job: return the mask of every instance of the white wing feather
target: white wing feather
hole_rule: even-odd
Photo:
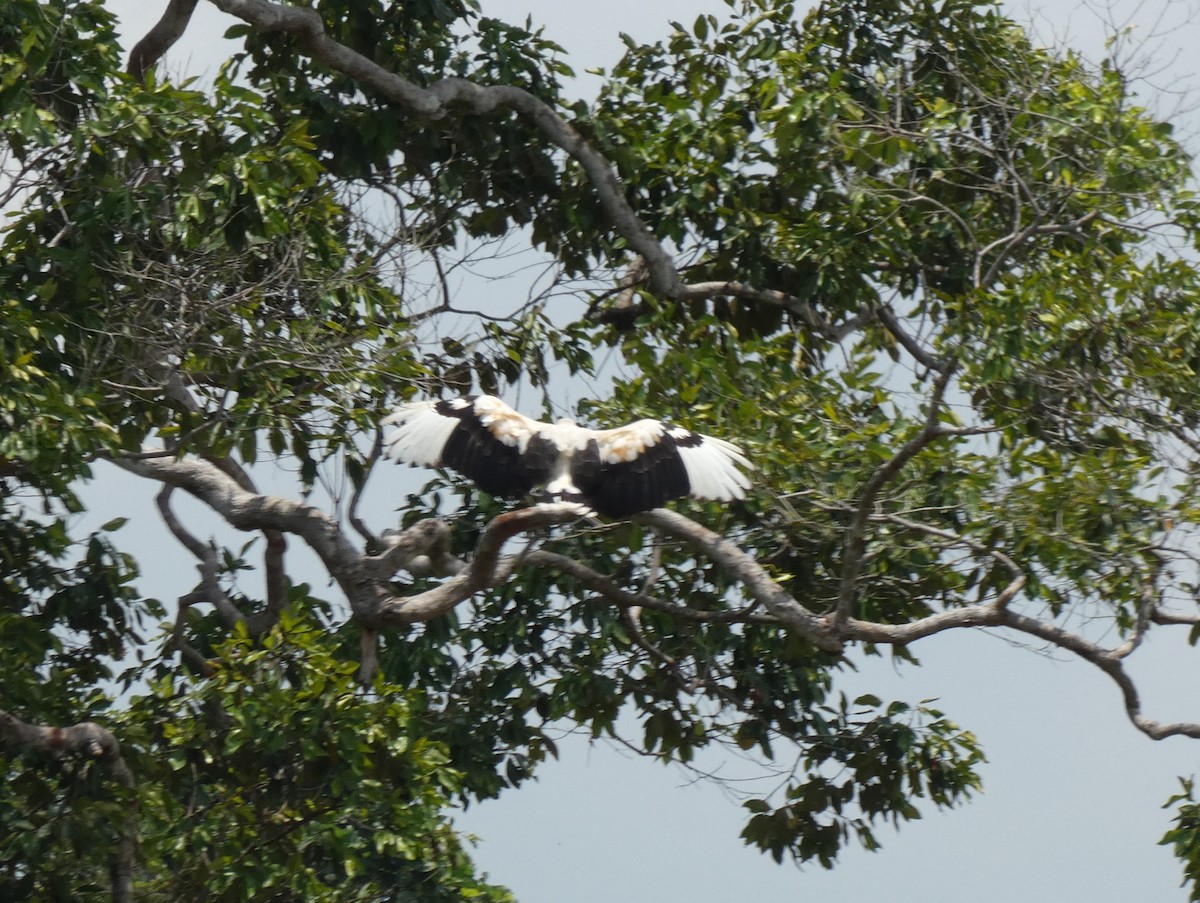
[[[382,421],[382,425],[396,427],[384,441],[386,455],[396,460],[415,465],[430,467],[440,466],[442,453],[449,438],[460,423],[458,419],[444,416],[436,412],[434,401],[420,401],[401,405]]]
[[[738,447],[729,442],[652,419],[643,419],[623,427],[595,432],[602,462],[611,465],[631,462],[661,443],[665,435],[676,441],[675,451],[687,474],[691,498],[725,501],[744,498],[751,483],[738,466],[752,471],[753,466]]]
[[[752,469],[752,465],[737,446],[723,440],[700,434],[689,434],[689,431],[672,428],[671,432],[689,435],[698,435],[701,441],[696,445],[677,445],[677,452],[688,474],[691,497],[719,501],[742,499],[751,484],[747,476],[738,468]]]

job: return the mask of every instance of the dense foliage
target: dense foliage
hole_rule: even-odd
[[[571,101],[568,60],[541,32],[489,18],[475,2],[316,2],[328,38],[421,89],[452,79],[520,88],[542,106],[416,110],[317,58],[297,36],[239,24],[239,49],[209,86],[128,74],[101,0],[13,0],[0,6],[0,200],[8,213],[0,240],[0,696],[24,724],[101,723],[118,738],[136,789],[94,763],[8,744],[0,763],[0,896],[11,900],[107,897],[111,851],[136,835],[135,889],[146,900],[508,900],[473,871],[447,815],[454,803],[519,787],[554,750],[552,727],[581,727],[600,737],[636,722],[631,742],[663,761],[689,763],[700,748],[728,743],[792,773],[776,795],[748,800],[744,839],[776,857],[831,864],[850,839],[875,847],[874,827],[961,802],[977,788],[981,752],[972,735],[932,708],[838,692],[845,643],[908,657],[908,642],[986,612],[991,622],[1063,646],[1114,674],[1151,625],[1195,623],[1190,546],[1200,471],[1200,281],[1188,255],[1200,238],[1187,154],[1136,101],[1121,70],[1036,46],[994,7],[970,0],[827,0],[805,17],[781,0],[730,0],[727,18],[703,15],[652,45],[629,44],[592,104]],[[168,532],[196,557],[202,579],[153,589],[137,582],[137,561],[154,550],[122,545],[119,518],[90,536],[73,533],[83,482],[113,473],[110,462],[203,461],[250,494],[264,469],[295,474],[297,496],[345,479],[351,503],[327,506],[370,556],[388,543],[355,509],[378,460],[377,422],[393,401],[422,393],[543,389],[548,410],[571,374],[617,373],[610,397],[581,401],[579,415],[603,424],[652,414],[742,441],[759,467],[754,496],[732,508],[681,506],[757,563],[776,596],[819,617],[828,643],[800,631],[731,565],[717,537],[698,547],[652,520],[555,528],[540,540],[539,561],[421,624],[385,620],[287,570],[293,520],[235,522],[219,546],[196,540],[170,502],[183,477],[163,477],[159,504]],[[447,476],[401,506],[402,529],[439,510],[453,519],[448,553],[468,561],[501,507]],[[456,298],[451,276],[518,244],[554,273],[518,305]],[[665,286],[611,211],[624,202],[673,259],[679,281]],[[620,178],[614,201],[545,121],[567,121]],[[1192,880],[1200,877],[1195,806],[1187,783],[1173,840]],[[416,566],[382,583],[401,602],[445,580]],[[1093,644],[1108,629],[1124,644],[1110,651]]]

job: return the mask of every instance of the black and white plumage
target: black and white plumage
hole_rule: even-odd
[[[741,469],[753,467],[739,448],[727,442],[650,418],[611,430],[591,430],[564,419],[552,424],[526,418],[495,397],[484,395],[403,404],[382,422],[396,428],[384,439],[387,456],[412,465],[450,468],[473,480],[482,490],[499,497],[522,498],[539,486],[545,486],[543,500],[577,502],[606,517],[625,517],[684,496],[721,501],[741,499],[751,484]]]

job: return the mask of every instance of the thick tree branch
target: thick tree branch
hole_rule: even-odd
[[[179,39],[185,31],[198,0],[171,0],[159,21],[135,46],[131,52],[126,69],[127,73],[138,81],[144,80],[146,74]]]
[[[210,462],[198,459],[134,458],[113,458],[119,467],[144,477],[182,488],[208,505],[234,527],[241,530],[281,530],[301,537],[320,558],[331,576],[343,591],[355,615],[369,625],[390,594],[375,577],[374,569],[362,566],[364,557],[349,541],[333,518],[317,508],[292,500],[256,494],[245,489],[232,477]]]
[[[208,460],[131,457],[113,459],[118,466],[135,474],[181,488],[202,501],[237,529],[287,532],[300,537],[312,548],[347,598],[355,618],[366,628],[428,620],[444,613],[473,594],[506,578],[516,561],[499,568],[499,553],[504,542],[516,534],[577,519],[583,510],[572,504],[541,505],[500,515],[491,522],[481,538],[471,562],[465,567],[448,553],[448,527],[437,518],[427,519],[390,538],[389,548],[379,556],[366,555],[353,546],[334,519],[319,509],[296,501],[251,493],[226,471]],[[401,599],[394,598],[389,581],[397,569],[420,558],[447,566],[456,576],[430,591]],[[202,547],[193,537],[191,545]]]
[[[752,597],[764,606],[782,625],[808,639],[821,649],[834,654],[841,654],[843,646],[827,624],[789,595],[758,562],[726,538],[670,510],[662,508],[636,516],[635,521],[652,525],[664,532],[683,540],[718,564],[746,587]]]
[[[477,592],[503,582],[518,564],[523,555],[501,561],[500,552],[505,542],[520,533],[577,520],[584,511],[575,503],[554,503],[533,506],[499,515],[488,524],[476,548],[474,557],[463,572],[432,589],[416,595],[392,600],[381,608],[379,618],[382,623],[396,624],[428,621],[448,612]]]
[[[809,327],[833,341],[839,341],[862,324],[860,318],[853,318],[848,327],[845,323],[835,328],[807,302],[788,293],[776,290],[760,289],[740,281],[713,281],[700,283],[692,283],[681,286],[677,296],[681,300],[697,300],[724,297],[733,297],[755,301],[782,308],[796,315]]]
[[[1155,624],[1160,625],[1190,626],[1194,627],[1200,624],[1200,614],[1186,614],[1155,607],[1150,614],[1150,621]]]

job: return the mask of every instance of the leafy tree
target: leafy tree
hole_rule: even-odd
[[[173,0],[121,69],[111,18],[98,0],[14,0],[0,8],[0,125],[5,143],[0,301],[0,483],[3,785],[0,884],[7,898],[430,900],[509,897],[475,874],[446,815],[453,803],[517,788],[555,748],[548,730],[565,722],[604,737],[634,719],[646,754],[685,764],[702,748],[724,743],[795,768],[777,795],[748,799],[744,839],[776,857],[831,865],[850,838],[875,848],[875,827],[962,802],[979,786],[975,738],[931,708],[838,693],[849,647],[911,659],[910,644],[938,632],[989,627],[1040,640],[1079,656],[1118,683],[1131,722],[1150,737],[1200,736],[1200,725],[1151,719],[1125,666],[1150,630],[1200,625],[1194,606],[1200,332],[1197,271],[1185,252],[1200,238],[1187,154],[1138,103],[1121,69],[1038,48],[993,6],[968,0],[829,0],[804,17],[779,0],[731,0],[727,18],[703,15],[651,46],[630,42],[592,106],[566,99],[567,61],[541,31],[488,18],[474,2],[212,1],[240,19],[239,46],[208,91],[167,78],[154,64],[185,29],[197,0]],[[389,532],[359,505],[380,483],[378,422],[393,402],[418,394],[549,386],[563,372],[597,374],[600,352],[618,355],[625,377],[578,412],[598,422],[662,415],[743,443],[759,467],[753,498],[728,508],[694,505],[598,526],[551,507],[509,512],[447,475],[407,499]],[[111,464],[159,486],[158,515],[198,566],[167,604],[141,595],[136,562],[153,550],[121,547],[119,518],[89,537],[71,535],[79,484]],[[449,278],[503,241],[528,243],[555,270],[525,304],[467,312]],[[1172,841],[1195,888],[1200,853],[1191,784],[1185,782]],[[252,541],[202,541],[176,504],[185,493]],[[300,580],[289,546],[315,553],[332,590],[322,595]],[[277,471],[295,474],[299,500],[258,488]],[[503,550],[519,534],[536,543],[518,556]],[[569,312],[554,298],[568,291],[588,302]]]

